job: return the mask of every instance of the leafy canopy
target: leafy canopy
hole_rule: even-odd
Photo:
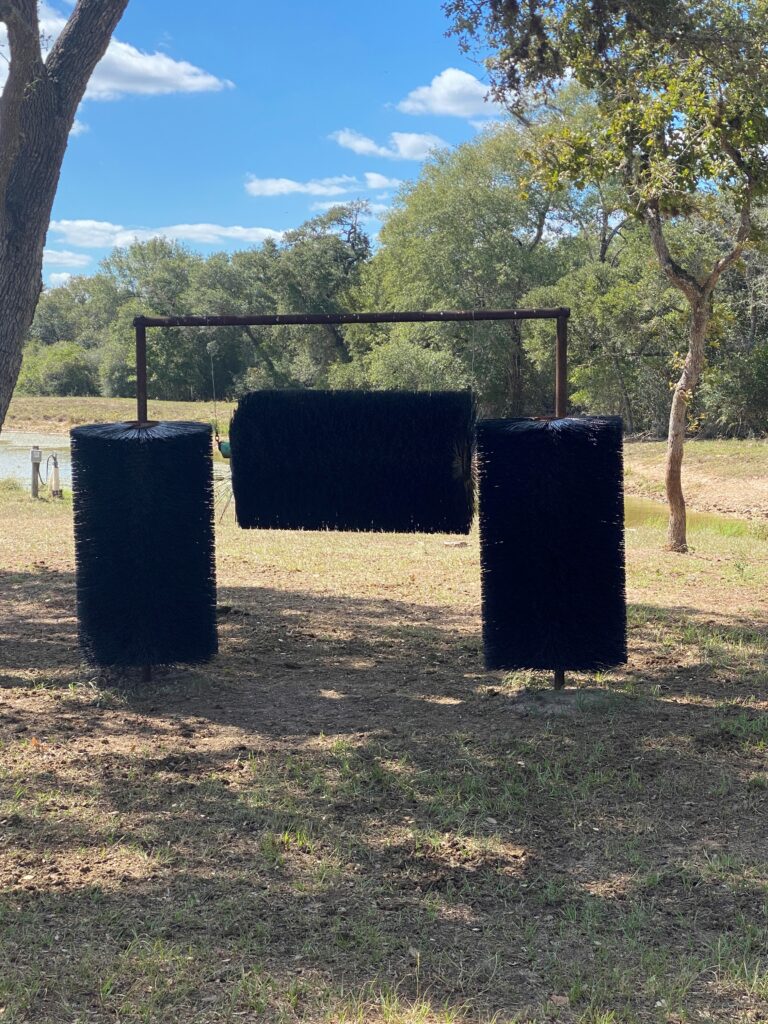
[[[572,179],[600,180],[612,173],[620,173],[636,212],[652,207],[667,215],[688,214],[714,189],[731,193],[738,202],[765,192],[768,182],[765,148],[768,141],[768,2],[764,0],[448,0],[443,7],[466,48],[483,43],[490,51],[487,61],[495,94],[521,116],[541,104],[557,106],[558,93],[565,81],[573,80],[594,94],[598,111],[592,123],[575,126],[565,120],[550,134],[554,143],[544,157],[553,176],[567,175]]]

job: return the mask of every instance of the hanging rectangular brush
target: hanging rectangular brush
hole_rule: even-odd
[[[238,524],[243,528],[320,529],[399,532],[469,533],[473,514],[472,450],[475,419],[475,405],[471,392],[437,392],[276,390],[251,392],[241,398],[230,425],[232,483]]]
[[[493,669],[593,670],[626,662],[626,626],[623,530],[622,423],[616,416],[543,420],[521,419],[480,421],[477,432],[477,456],[479,485],[483,635],[486,668]]]

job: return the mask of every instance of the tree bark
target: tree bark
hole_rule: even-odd
[[[43,248],[62,163],[76,112],[95,66],[101,58],[129,0],[80,0],[45,63],[40,50],[36,0],[0,0],[0,20],[7,25],[11,65],[0,102],[0,423],[2,427],[21,365],[22,348],[42,287]]]
[[[692,305],[688,350],[681,375],[674,390],[669,422],[665,482],[670,515],[668,524],[667,545],[671,551],[683,553],[687,552],[686,515],[686,505],[682,488],[682,466],[688,407],[699,381],[704,366],[706,333],[711,312],[710,294],[706,294]]]

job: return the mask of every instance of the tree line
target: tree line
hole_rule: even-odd
[[[531,132],[512,122],[491,128],[474,141],[431,157],[416,180],[403,186],[373,246],[363,202],[341,205],[260,247],[206,257],[161,237],[114,250],[95,274],[77,277],[42,294],[28,338],[17,390],[29,394],[96,394],[131,397],[135,392],[132,320],[137,315],[339,312],[364,310],[571,306],[571,404],[579,412],[621,414],[629,432],[663,436],[687,344],[688,314],[683,296],[663,274],[644,225],[626,214],[617,182],[547,189],[536,183],[530,165]],[[485,415],[535,415],[550,409],[553,372],[553,324],[529,322],[151,330],[149,337],[150,396],[170,400],[226,398],[259,387],[475,388]],[[768,430],[768,249],[753,244],[724,275],[713,308],[707,340],[704,382],[688,409],[688,428],[706,436],[759,434]],[[681,259],[704,265],[715,257],[733,211],[726,197],[715,197],[707,215],[682,218],[668,227],[669,247]],[[585,117],[589,106],[578,94],[573,100],[573,119]]]

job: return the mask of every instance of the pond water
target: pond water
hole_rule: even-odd
[[[62,486],[71,487],[71,468],[69,438],[68,434],[51,434],[8,431],[3,431],[0,435],[0,479],[11,478],[29,486],[31,478],[30,448],[37,445],[42,451],[41,475],[45,481],[46,475],[46,460],[53,454],[57,455]]]
[[[41,474],[44,481],[46,478],[46,460],[53,454],[57,455],[62,486],[71,489],[71,471],[70,440],[68,434],[53,434],[11,431],[3,431],[0,435],[0,479],[14,479],[29,488],[31,477],[30,449],[37,444],[42,453]],[[218,480],[229,475],[229,465],[216,454],[214,462],[214,477]]]
[[[686,518],[688,529],[693,531],[710,529],[724,535],[739,536],[748,535],[760,538],[761,528],[758,522],[712,513],[705,513],[688,510]],[[625,500],[625,527],[631,530],[643,526],[657,526],[665,530],[668,522],[668,514],[666,504],[649,499],[627,496]]]
[[[71,488],[71,469],[69,439],[68,434],[53,434],[5,431],[0,436],[0,478],[13,478],[28,487],[31,475],[30,462],[30,448],[36,444],[42,451],[41,473],[44,480],[46,475],[45,464],[49,456],[55,453],[58,459],[62,485]],[[666,506],[661,502],[630,496],[625,499],[625,525],[630,530],[646,525],[666,527],[667,519]],[[715,529],[721,533],[737,535],[752,532],[749,521],[713,514],[688,511],[688,525],[690,529]],[[229,466],[217,454],[214,464],[214,476],[217,480],[226,478],[229,474]]]

